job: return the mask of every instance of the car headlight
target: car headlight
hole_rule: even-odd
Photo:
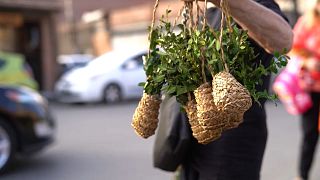
[[[33,90],[29,90],[31,89],[21,87],[24,91],[24,93],[15,91],[10,91],[6,92],[5,96],[11,100],[18,103],[33,103],[35,102],[40,104],[47,105],[47,103],[43,97],[38,94],[33,92]]]

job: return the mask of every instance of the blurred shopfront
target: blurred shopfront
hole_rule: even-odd
[[[0,50],[3,51],[14,52],[22,54],[30,65],[33,71],[35,78],[39,85],[41,91],[48,91],[52,90],[56,75],[56,60],[57,54],[56,39],[56,15],[63,7],[59,0],[0,0]]]

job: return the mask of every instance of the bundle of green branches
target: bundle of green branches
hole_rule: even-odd
[[[170,11],[167,11],[166,15],[161,18],[160,23],[158,27],[160,34],[157,41],[161,50],[159,54],[161,62],[159,69],[161,76],[166,81],[162,88],[163,92],[170,96],[175,96],[177,100],[184,108],[188,115],[194,137],[201,143],[206,144],[219,137],[222,133],[223,119],[219,114],[213,101],[212,92],[210,81],[212,78],[208,72],[206,66],[206,59],[205,54],[213,48],[207,48],[208,43],[213,46],[215,40],[209,27],[198,19],[194,21],[193,16],[193,2],[184,2],[182,23],[172,24],[168,19]],[[199,11],[199,7],[197,4],[197,8]],[[207,38],[211,35],[211,38]]]
[[[215,30],[210,28],[206,21],[206,2],[203,10],[201,9],[197,0],[185,2],[176,19],[172,23],[169,19],[170,10],[167,10],[165,14],[161,18],[158,25],[154,28],[154,18],[150,30],[150,34],[149,39],[150,43],[149,52],[144,61],[144,66],[147,77],[146,82],[140,84],[144,89],[144,94],[135,112],[132,124],[136,131],[139,135],[146,138],[154,134],[158,122],[157,117],[159,108],[161,101],[159,97],[161,93],[171,96],[175,96],[188,115],[194,137],[198,140],[199,143],[206,144],[218,138],[224,130],[236,127],[242,122],[244,112],[249,109],[252,104],[251,98],[258,102],[260,98],[274,99],[274,95],[270,95],[265,91],[259,92],[256,87],[262,84],[262,77],[272,73],[276,73],[278,69],[286,65],[287,60],[285,55],[276,54],[276,58],[272,60],[270,66],[266,67],[259,63],[255,63],[256,55],[250,43],[247,31],[239,28],[232,20],[228,13],[227,4],[222,4],[226,1],[221,0],[221,5],[223,12],[221,23],[221,30]],[[160,1],[156,0],[154,15]],[[225,21],[227,28],[224,28]],[[192,10],[196,9],[195,14]]]
[[[144,138],[147,138],[155,134],[158,125],[158,121],[159,110],[161,102],[160,93],[161,93],[161,89],[165,81],[161,76],[162,71],[159,71],[159,67],[161,64],[160,57],[158,54],[159,51],[157,41],[159,34],[159,30],[153,29],[155,21],[155,16],[157,8],[159,4],[159,0],[157,0],[154,8],[152,24],[149,30],[149,40],[150,42],[148,55],[144,59],[144,68],[146,75],[147,79],[145,83],[140,83],[141,86],[144,86],[144,92],[142,97],[134,113],[131,125],[135,129],[136,134]]]

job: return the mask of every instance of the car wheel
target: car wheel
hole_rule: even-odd
[[[104,89],[104,93],[102,94],[104,94],[103,101],[106,103],[111,103],[120,102],[122,99],[122,95],[121,90],[119,86],[115,84],[111,84],[109,85]]]
[[[12,164],[12,163],[14,160],[14,156],[16,148],[16,136],[14,131],[11,126],[7,124],[4,120],[0,118],[0,173],[2,173],[6,171]]]

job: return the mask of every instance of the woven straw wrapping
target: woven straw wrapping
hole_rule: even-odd
[[[220,72],[214,76],[212,83],[213,91],[213,96],[214,102],[217,108],[228,120],[227,129],[237,127],[243,120],[243,115],[252,105],[252,100],[249,91],[240,83],[228,72]]]
[[[138,135],[144,138],[147,138],[153,135],[154,135],[158,125],[158,121],[159,110],[161,102],[161,100],[158,95],[149,95],[145,93],[144,93],[134,113],[132,122],[131,124],[135,131]]]
[[[220,137],[221,134],[219,133],[215,133],[214,131],[210,130],[205,130],[200,124],[198,120],[197,113],[197,107],[196,102],[194,99],[190,101],[189,100],[186,106],[184,107],[187,113],[188,118],[190,123],[193,134],[193,136],[197,139],[198,143],[205,144],[207,144],[215,140]]]
[[[194,93],[197,105],[197,114],[198,120],[200,124],[205,130],[209,130],[213,133],[218,137],[221,135],[222,131],[222,127],[224,126],[225,122],[224,117],[218,111],[213,101],[212,92],[212,88],[210,84],[211,83],[204,83],[198,88],[194,91]]]

